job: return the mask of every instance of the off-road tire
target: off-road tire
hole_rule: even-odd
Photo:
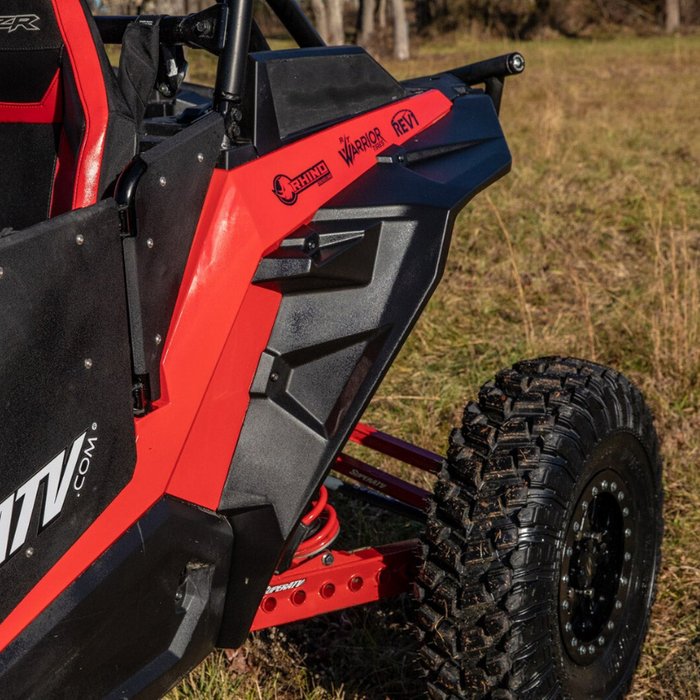
[[[621,698],[628,691],[649,623],[663,531],[661,465],[657,436],[650,413],[638,389],[619,373],[590,361],[554,357],[520,362],[482,387],[478,402],[465,407],[462,428],[453,430],[447,459],[439,475],[424,537],[424,560],[415,586],[418,631],[429,696],[435,700],[474,698],[508,699]],[[580,642],[576,629],[589,637],[600,627],[599,637]],[[583,516],[590,503],[589,521]]]

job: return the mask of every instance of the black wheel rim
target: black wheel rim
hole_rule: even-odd
[[[630,586],[633,558],[633,501],[628,483],[616,470],[607,469],[597,473],[588,483],[580,495],[568,524],[560,574],[559,599],[559,620],[561,635],[568,654],[575,663],[582,666],[589,665],[604,654],[619,631]]]

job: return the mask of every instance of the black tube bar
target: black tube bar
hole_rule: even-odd
[[[253,0],[229,0],[224,48],[219,57],[214,96],[214,108],[226,115],[234,108],[240,105],[244,85],[246,64],[247,60],[252,24],[252,12]]]
[[[268,5],[278,18],[299,46],[303,48],[312,47],[322,47],[326,45],[310,21],[295,0],[267,0]]]

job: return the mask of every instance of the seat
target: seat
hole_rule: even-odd
[[[136,131],[133,118],[120,91],[92,17],[85,0],[3,0],[0,21],[0,206],[0,229],[21,229],[59,214],[95,203],[106,191],[136,151]]]

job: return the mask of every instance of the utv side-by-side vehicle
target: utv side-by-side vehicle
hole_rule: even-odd
[[[640,392],[615,370],[582,360],[552,357],[523,361],[497,375],[466,408],[444,458],[358,422],[442,275],[456,214],[474,195],[508,172],[512,160],[497,117],[505,78],[525,68],[517,52],[400,84],[359,47],[326,47],[294,0],[268,0],[300,48],[272,52],[252,16],[252,0],[227,0],[191,16],[92,17],[85,0],[3,0],[0,36],[0,698],[160,698],[215,647],[238,647],[249,632],[412,591],[426,693],[435,700],[474,698],[618,698],[628,689],[647,629],[659,559],[662,493],[658,440]],[[329,488],[425,523],[423,539],[344,552],[331,549],[339,527]],[[433,494],[341,452],[349,440],[438,476]],[[214,89],[186,83],[185,47],[219,56]],[[108,62],[104,44],[121,44],[118,72]]]

